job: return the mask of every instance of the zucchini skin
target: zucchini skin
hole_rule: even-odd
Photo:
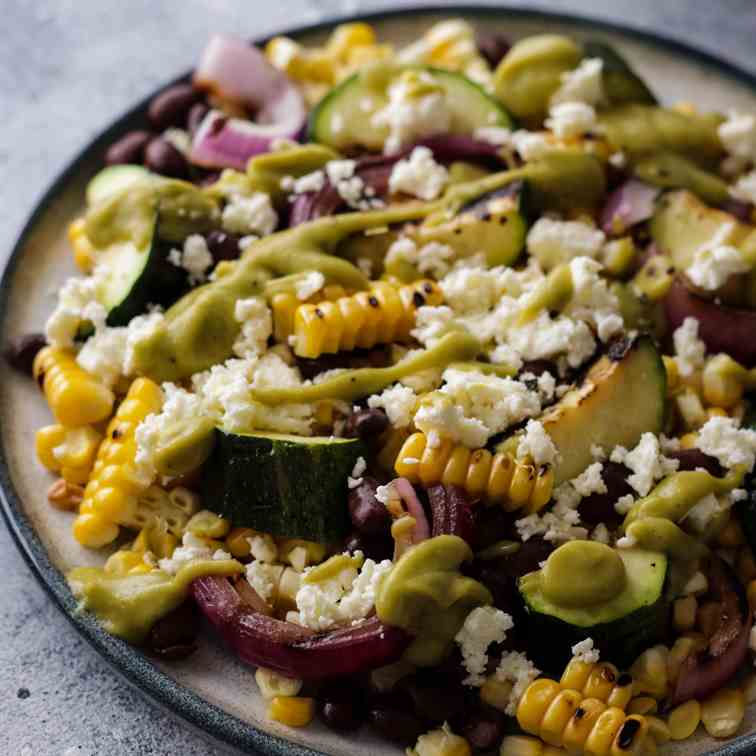
[[[357,458],[366,452],[361,441],[311,444],[268,439],[263,436],[239,436],[216,429],[215,450],[204,466],[203,500],[207,508],[229,519],[234,526],[249,527],[275,536],[298,538],[325,543],[331,543],[343,540],[349,531],[347,478],[350,474]]]
[[[580,627],[534,610],[523,600],[529,656],[540,669],[559,675],[572,656],[571,647],[589,636],[594,642],[594,646],[599,649],[602,660],[611,662],[622,669],[630,666],[645,649],[667,640],[670,630],[671,604],[664,589],[656,602],[638,609],[616,620],[587,627]]]

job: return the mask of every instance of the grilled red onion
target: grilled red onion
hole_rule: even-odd
[[[411,543],[416,544],[428,539],[431,534],[430,526],[422,504],[419,500],[410,481],[405,478],[398,478],[393,481],[393,486],[406,506],[408,512],[415,520],[415,527]]]
[[[621,185],[610,194],[600,216],[600,225],[604,232],[611,235],[620,235],[631,227],[649,219],[653,214],[655,201],[662,190],[632,177]]]
[[[673,282],[664,304],[670,334],[682,324],[686,317],[695,317],[699,323],[699,337],[706,345],[708,352],[715,353],[723,352],[748,367],[756,366],[756,340],[753,335],[756,331],[756,311],[720,305],[712,301],[700,297],[690,291],[679,277]]]
[[[208,112],[194,135],[190,157],[191,161],[203,167],[244,169],[250,157],[270,150],[272,142],[277,139],[297,139],[306,121],[306,108],[301,94],[282,72],[272,66],[259,50],[236,37],[225,35],[214,35],[208,44],[195,71],[193,82],[195,87],[246,109],[255,114],[255,121],[227,117],[216,109]]]
[[[472,506],[463,489],[457,486],[448,486],[440,484],[431,487],[427,490],[432,514],[432,537],[447,534],[457,536],[471,544],[474,537],[474,519]]]
[[[263,666],[288,676],[308,680],[347,676],[389,664],[399,658],[411,640],[402,629],[385,625],[375,616],[357,625],[319,634],[293,623],[281,621],[255,611],[245,604],[226,578],[216,577],[201,577],[192,582],[191,592],[200,609],[242,661],[257,666]]]

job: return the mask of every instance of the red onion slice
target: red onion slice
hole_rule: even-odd
[[[700,297],[690,291],[678,276],[673,283],[664,301],[665,310],[670,334],[683,323],[686,317],[695,317],[699,323],[699,337],[706,345],[708,352],[715,353],[723,352],[747,367],[756,366],[756,311],[719,305],[712,301]]]
[[[412,543],[416,544],[428,539],[431,534],[430,526],[422,504],[419,500],[410,481],[405,478],[398,478],[393,481],[393,486],[405,504],[409,515],[413,517],[416,522],[412,539]]]
[[[649,219],[653,214],[655,202],[662,190],[637,179],[633,178],[621,185],[610,194],[600,216],[600,226],[605,233],[612,235],[620,235],[635,225]]]
[[[432,533],[433,537],[444,534],[455,535],[472,544],[474,536],[474,518],[472,505],[461,487],[438,484],[429,488],[428,493],[432,516],[433,528]]]
[[[297,139],[306,121],[306,108],[301,94],[282,72],[271,65],[260,51],[239,38],[225,35],[214,35],[204,51],[193,77],[194,86],[227,101],[233,102],[255,113],[255,121],[227,117],[218,111],[209,111],[194,135],[190,158],[196,164],[211,168],[228,167],[243,170],[250,157],[270,150],[273,139]]]
[[[411,637],[399,628],[385,625],[374,616],[357,625],[322,634],[315,634],[312,630],[258,613],[244,604],[238,594],[226,578],[202,577],[193,581],[191,592],[200,609],[242,661],[255,666],[263,666],[288,676],[308,680],[348,676],[386,665],[398,659],[410,643]]]

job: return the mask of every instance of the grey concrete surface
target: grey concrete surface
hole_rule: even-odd
[[[0,266],[35,201],[73,153],[130,104],[193,63],[210,30],[234,31],[252,36],[338,14],[424,3],[420,2],[334,0],[108,0],[1,0],[3,27],[0,54]],[[5,756],[138,756],[147,755],[214,756],[222,751],[153,707],[126,684],[83,642],[38,586],[4,528],[0,524],[0,755]],[[736,62],[756,73],[756,4],[751,0],[721,0],[717,4],[700,0],[551,0],[536,7],[581,13],[661,31]]]

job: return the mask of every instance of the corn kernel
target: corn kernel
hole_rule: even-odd
[[[628,706],[627,710],[629,714],[638,714],[643,715],[656,713],[658,706],[655,699],[647,696],[640,696],[631,700]]]
[[[701,706],[697,700],[690,700],[672,710],[668,718],[668,724],[670,735],[672,740],[684,740],[691,736],[697,728],[701,720]]]
[[[258,667],[255,673],[255,679],[262,696],[267,700],[272,700],[277,697],[294,697],[298,695],[301,689],[303,684],[302,680],[284,676],[272,670],[262,667]]]
[[[313,720],[315,709],[314,698],[285,696],[276,696],[271,700],[268,712],[270,719],[291,727],[302,727],[307,725]]]
[[[696,597],[691,595],[675,600],[673,607],[673,621],[676,630],[683,632],[690,630],[695,626],[697,607],[698,606]]]
[[[708,734],[717,738],[724,738],[733,737],[742,724],[745,713],[745,700],[742,690],[723,688],[701,703],[701,719]]]
[[[499,752],[501,756],[544,756],[544,744],[538,738],[525,736],[519,736],[515,735],[505,737],[502,741]]]
[[[493,676],[489,676],[480,688],[480,696],[482,701],[500,711],[505,712],[509,705],[512,690],[513,686],[511,682],[498,680]]]

